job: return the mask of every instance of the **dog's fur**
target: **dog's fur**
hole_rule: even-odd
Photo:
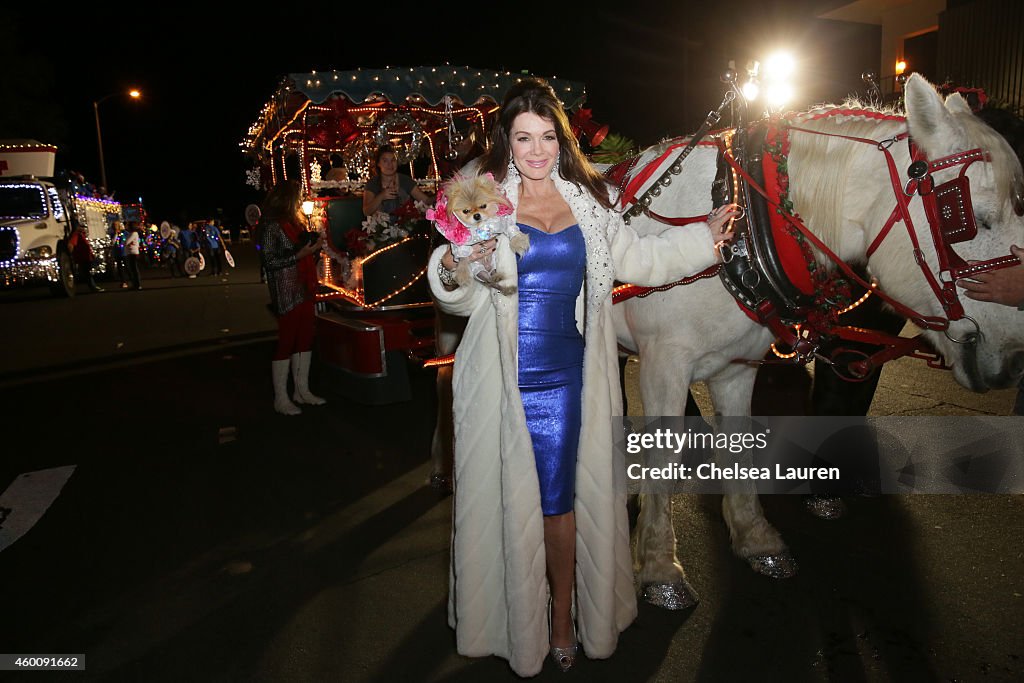
[[[465,176],[457,175],[444,184],[442,191],[447,199],[446,210],[448,219],[457,221],[469,231],[471,236],[460,245],[452,243],[452,253],[458,260],[456,278],[460,285],[466,285],[473,276],[482,282],[503,290],[507,294],[512,293],[516,288],[499,285],[501,277],[492,265],[469,261],[466,257],[471,255],[476,244],[502,234],[508,238],[511,246],[516,253],[523,254],[529,246],[529,237],[520,231],[511,218],[512,207],[491,174]]]

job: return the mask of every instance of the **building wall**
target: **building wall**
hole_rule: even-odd
[[[937,29],[939,25],[939,16],[946,8],[946,0],[916,0],[909,3],[887,9],[882,12],[882,70],[881,77],[891,83],[895,73],[895,62],[905,56],[903,52],[903,42],[906,38]],[[911,63],[908,67],[908,72],[912,72],[915,68]]]
[[[1019,0],[977,0],[970,3],[959,3],[942,12],[939,17],[939,46],[938,57],[940,74],[957,85],[984,88],[989,98],[1009,106],[1019,115],[1024,115],[1024,4]]]
[[[880,84],[884,94],[892,94],[895,88],[895,63],[904,57],[904,40],[937,29],[939,24],[939,16],[947,7],[947,0],[857,0],[838,7],[833,7],[831,2],[820,18],[877,25],[881,27],[881,67],[879,73]],[[908,70],[913,72],[913,65],[908,65]]]

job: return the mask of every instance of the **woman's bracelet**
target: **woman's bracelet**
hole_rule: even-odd
[[[438,261],[438,276],[441,283],[445,286],[450,288],[454,288],[458,286],[458,283],[456,278],[455,271],[447,269],[444,265],[442,261]]]

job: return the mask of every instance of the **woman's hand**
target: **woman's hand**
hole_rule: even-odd
[[[1000,270],[977,274],[971,277],[958,280],[956,285],[964,290],[967,297],[975,300],[992,302],[1009,306],[1024,306],[1024,249],[1013,244],[1011,251],[1021,261],[1021,265]]]
[[[391,199],[395,199],[399,196],[396,188],[392,187],[383,189],[380,193],[375,194],[368,190],[364,190],[363,203],[363,212],[365,216],[370,216],[379,210],[385,200]]]
[[[454,271],[457,266],[457,262],[452,252],[451,245],[449,242],[448,247],[441,259],[441,263],[444,268],[450,271]]]
[[[296,258],[303,258],[307,256],[313,255],[320,251],[323,245],[324,236],[321,232],[315,241],[301,247],[296,253]]]
[[[461,260],[466,260],[470,262],[490,259],[496,248],[497,242],[497,237],[494,237],[473,246],[473,250],[470,255],[461,259],[456,259],[452,253],[450,243],[440,262],[447,270],[454,271]]]
[[[731,242],[736,235],[732,229],[732,220],[741,215],[739,206],[735,204],[727,204],[716,208],[711,211],[708,216],[708,223],[712,238],[716,243],[723,242]]]
[[[473,251],[469,256],[465,257],[468,261],[488,262],[496,249],[497,241],[497,237],[493,237],[485,241],[473,245]]]

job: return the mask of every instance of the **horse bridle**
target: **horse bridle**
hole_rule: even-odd
[[[991,162],[991,154],[980,147],[928,161],[906,131],[881,141],[791,126],[789,130],[845,139],[873,145],[885,155],[896,204],[885,224],[866,251],[868,259],[888,236],[896,222],[903,222],[912,245],[915,261],[946,314],[946,318],[924,316],[892,300],[886,300],[899,312],[925,328],[944,332],[951,341],[961,343],[968,342],[948,336],[948,328],[951,321],[967,319],[977,328],[977,322],[965,313],[957,292],[956,280],[1021,264],[1013,253],[968,265],[953,249],[952,245],[976,238],[977,230],[966,171],[976,161]],[[916,195],[921,198],[938,262],[939,277],[935,276],[926,261],[909,209],[910,200]],[[909,140],[912,163],[907,171],[908,179],[904,184],[889,148],[904,139]],[[962,166],[958,176],[937,186],[934,182],[933,172]],[[794,222],[787,216],[787,220],[807,236],[809,231],[798,220]],[[838,265],[841,260],[829,250],[818,246]],[[941,280],[942,273],[949,273],[950,280]]]
[[[976,161],[991,162],[991,155],[979,147],[926,162],[922,152],[912,143],[908,131],[880,141],[792,126],[789,130],[845,139],[871,145],[884,153],[896,203],[885,224],[866,252],[868,258],[876,251],[897,222],[903,222],[913,247],[915,260],[947,317],[927,316],[917,312],[868,283],[809,230],[798,217],[785,210],[750,176],[739,161],[723,148],[723,158],[748,188],[757,193],[808,241],[828,258],[848,277],[876,295],[922,329],[941,331],[954,343],[975,343],[982,332],[976,320],[966,315],[956,289],[957,279],[1018,265],[1020,260],[1012,254],[970,264],[953,251],[952,245],[973,239],[977,232],[966,171]],[[782,341],[788,343],[800,359],[805,361],[817,353],[820,333],[832,333],[842,339],[881,345],[884,349],[858,363],[857,375],[866,375],[873,366],[904,355],[922,358],[934,367],[945,367],[940,358],[929,352],[920,341],[895,337],[882,332],[846,328],[832,329],[793,331],[772,314],[762,319]],[[909,209],[910,202],[915,195],[921,197],[939,264],[939,276],[934,275],[927,263]],[[680,225],[697,221],[703,217],[669,218],[650,211],[651,200],[660,193],[658,186],[664,179],[659,179],[642,198],[623,192],[623,204],[635,203],[631,213],[642,212],[652,219],[667,225]],[[904,183],[889,147],[906,139],[911,149],[911,163]],[[976,328],[962,339],[949,335],[950,322],[962,319],[970,321]],[[936,186],[932,173],[962,165],[958,177]],[[623,298],[646,295],[631,286],[621,293]],[[665,175],[676,173],[682,159],[677,158]],[[730,254],[728,245],[721,247],[724,261]],[[697,141],[695,136],[687,147],[689,152]],[[1022,211],[1018,201],[1014,207],[1019,216]],[[710,268],[698,277],[713,275]],[[942,280],[942,273],[949,273],[949,280]],[[696,277],[673,284],[685,284]]]

